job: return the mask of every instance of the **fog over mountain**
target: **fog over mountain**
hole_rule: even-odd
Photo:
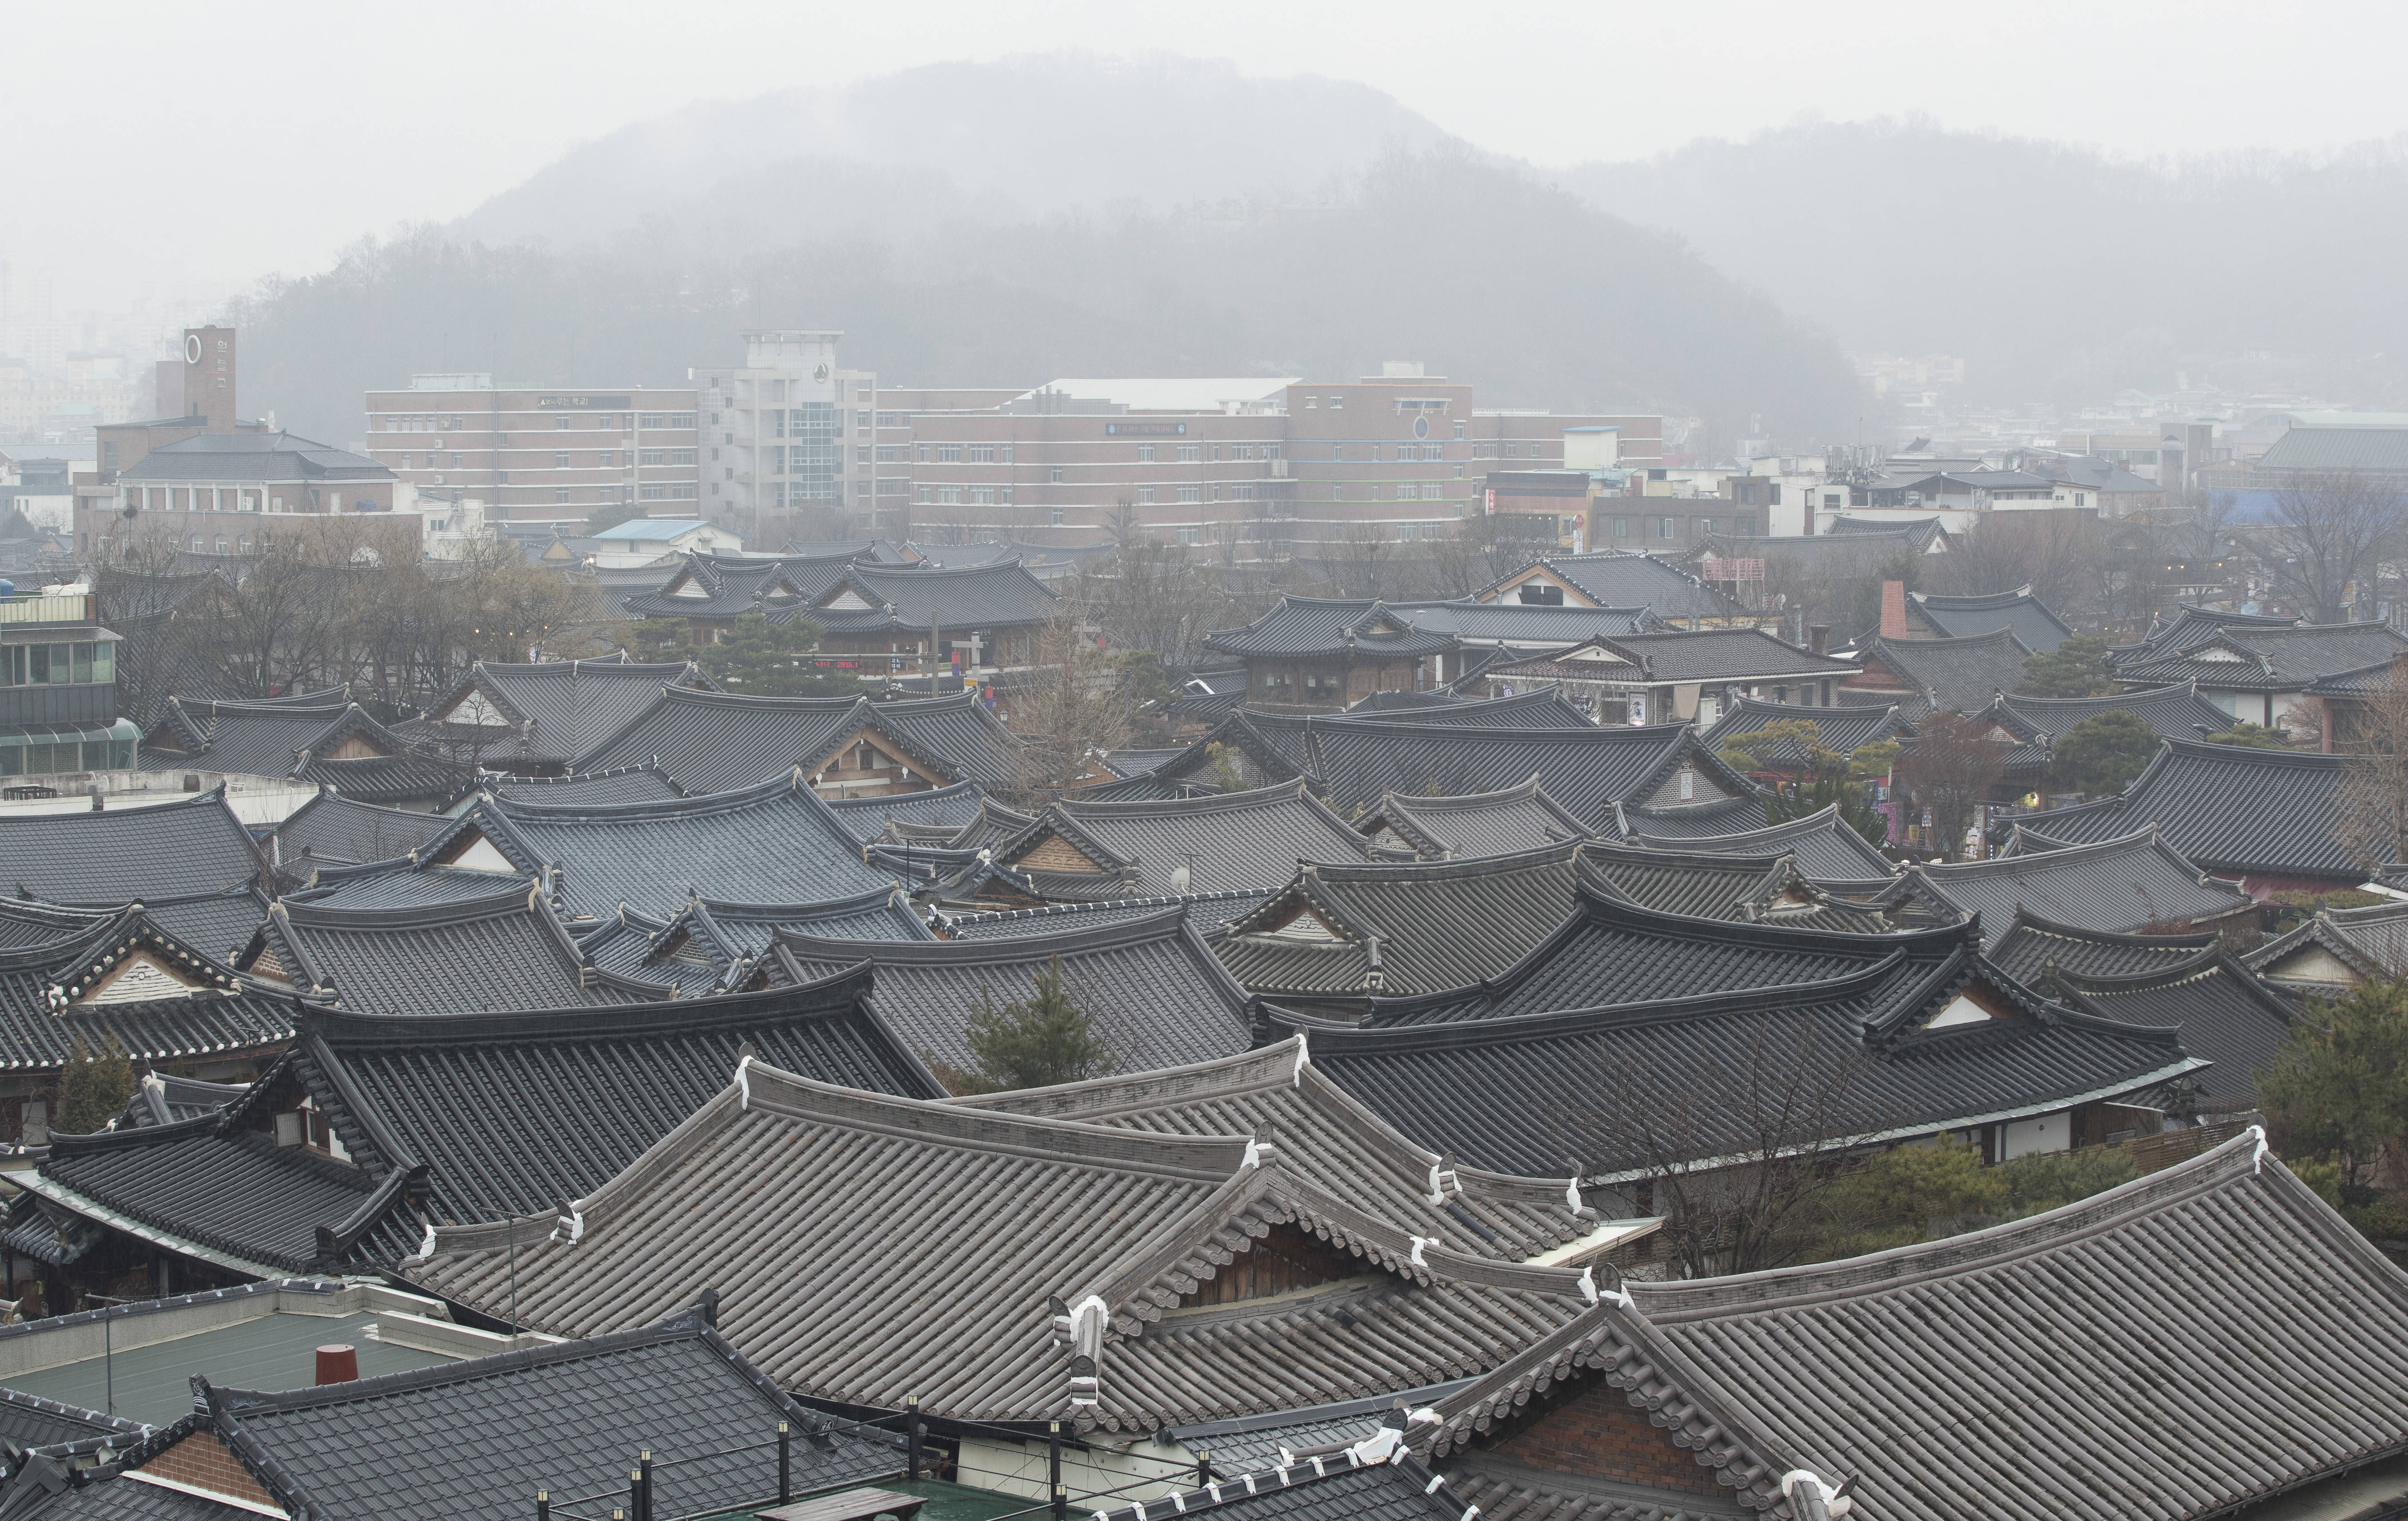
[[[896,384],[1034,384],[1063,374],[1360,374],[1404,356],[1479,386],[1482,406],[1698,413],[1724,445],[1756,421],[1803,442],[1834,436],[1855,416],[1856,385],[1838,348],[1665,236],[1639,229],[1459,142],[1373,90],[1320,79],[1247,80],[1227,65],[1171,61],[1131,66],[1059,56],[991,65],[939,65],[823,96],[796,93],[682,111],[579,150],[456,224],[356,246],[333,271],[271,286],[244,307],[246,400],[322,438],[355,437],[359,394],[419,371],[475,369],[542,383],[679,383],[687,366],[732,358],[741,328],[841,327],[848,356]]]
[[[2117,386],[2172,387],[2179,371],[2214,367],[2221,384],[2294,383],[2366,400],[2408,400],[2408,306],[2397,298],[2397,251],[2408,238],[2408,138],[2362,146],[2323,160],[2260,154],[2151,165],[2120,161],[2088,148],[1942,129],[1927,122],[1807,123],[1738,141],[1703,141],[1644,162],[1589,164],[1554,176],[1562,186],[1629,220],[1676,232],[1717,268],[1765,292],[1793,313],[1828,327],[1852,352],[1959,352],[1971,360],[1969,388],[1998,399],[2098,400]],[[2272,358],[2234,364],[2252,350]]]

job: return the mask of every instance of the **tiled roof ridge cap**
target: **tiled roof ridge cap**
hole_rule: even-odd
[[[2006,606],[2028,599],[2037,601],[2033,583],[2028,582],[2014,590],[1985,594],[1942,594],[1913,592],[1908,594],[1920,603],[1939,606],[1945,610],[1964,610],[1984,609]]]
[[[1391,790],[1383,794],[1379,809],[1401,808],[1409,811],[1425,809],[1440,812],[1456,811],[1524,801],[1535,797],[1541,790],[1541,773],[1534,770],[1527,780],[1488,792],[1433,796],[1404,795]]]
[[[716,994],[669,1002],[402,1015],[304,1007],[298,1019],[304,1034],[322,1040],[333,1055],[427,1045],[500,1045],[570,1044],[843,1016],[853,1012],[872,985],[869,965],[858,958],[839,970],[810,982],[749,993]]]
[[[1184,911],[1176,900],[1163,899],[1168,905],[1160,911],[1100,926],[1070,929],[1054,934],[965,940],[909,941],[871,941],[813,936],[781,927],[774,932],[776,941],[799,956],[871,967],[882,962],[926,966],[1008,965],[1044,960],[1057,954],[1067,959],[1084,952],[1119,949],[1178,938],[1184,927]],[[1127,900],[1109,900],[1108,906],[1119,906]]]
[[[809,789],[799,777],[797,768],[747,787],[672,797],[606,803],[581,801],[540,802],[498,796],[480,799],[476,810],[491,809],[508,822],[523,816],[530,822],[586,819],[598,822],[689,817],[735,811],[773,801],[786,795],[801,796]]]
[[[2219,941],[2203,947],[2186,956],[2163,967],[2154,967],[2138,972],[2112,973],[2087,973],[2059,967],[2055,981],[2063,987],[2076,992],[2105,996],[2151,990],[2192,978],[2202,972],[2223,967],[2230,957]]]
[[[1289,1081],[1297,1065],[1297,1052],[1301,1037],[1292,1037],[1225,1056],[1130,1074],[1116,1074],[1039,1088],[953,1097],[940,1101],[963,1108],[1003,1109],[1039,1099],[1058,1103],[1088,1095],[1129,1094],[1129,1102],[1110,1101],[1112,1112],[1147,1106],[1133,1096],[1188,1098],[1254,1090]],[[1226,1082],[1206,1081],[1226,1072]],[[1171,1092],[1177,1084],[1195,1083]]]
[[[719,1097],[735,1097],[738,1112],[756,1110],[796,1119],[882,1132],[930,1143],[982,1150],[1012,1152],[1047,1161],[1068,1160],[1092,1167],[1222,1182],[1239,1175],[1256,1147],[1253,1137],[1242,1135],[1173,1135],[1134,1131],[1051,1116],[953,1105],[945,1100],[911,1098],[826,1083],[752,1059],[740,1064],[742,1076]],[[617,1180],[591,1196],[596,1201]]]
[[[2050,919],[2017,906],[2002,939],[2020,928],[2042,934],[2110,944],[2134,945],[2148,948],[2163,948],[2182,945],[2186,941],[2196,941],[2202,947],[2220,938],[2212,931],[2177,935],[2150,935],[2134,932],[2101,931]],[[2408,901],[2400,906],[2408,911]]]
[[[531,899],[526,879],[495,877],[503,884],[483,897],[394,907],[329,904],[277,899],[271,911],[303,929],[403,931],[477,920],[511,912],[550,911]]]
[[[1298,873],[1309,873],[1326,883],[1351,884],[1393,882],[1434,881],[1495,875],[1560,864],[1569,868],[1573,858],[1594,840],[1584,838],[1552,842],[1510,853],[1429,861],[1363,859],[1332,862],[1299,860]]]
[[[1312,1030],[1317,1047],[1326,1053],[1345,1054],[1359,1046],[1363,1054],[1377,1055],[1383,1049],[1413,1050],[1509,1043],[1520,1038],[1543,1038],[1600,1028],[1674,1023],[1767,1007],[1802,1006],[1838,1000],[1865,990],[1902,969],[1911,959],[1905,947],[1895,947],[1860,969],[1823,979],[1629,1002],[1430,1024],[1340,1026],[1295,1026]],[[1285,1024],[1275,1006],[1265,1005],[1265,1012],[1273,1024]],[[1432,995],[1413,1002],[1441,1002],[1443,995]]]
[[[1301,777],[1240,792],[1201,795],[1194,797],[1106,801],[1083,801],[1070,797],[1057,798],[1048,809],[1075,823],[1084,816],[1105,819],[1141,817],[1171,817],[1230,812],[1268,808],[1311,796],[1308,779]]]
[[[2169,738],[2161,742],[2168,747],[2165,757],[2222,758],[2235,763],[2280,768],[2288,767],[2303,770],[2337,770],[2348,764],[2351,756],[2303,751],[2266,749],[2254,746],[2217,744],[2207,740]],[[2125,790],[2128,795],[2148,778],[2147,770]]]
[[[1950,636],[1933,639],[1896,639],[1885,636],[1875,636],[1874,645],[1883,650],[1911,651],[1918,647],[1962,647],[1979,644],[2011,643],[2029,653],[2011,626],[2003,626],[1977,635]]]
[[[1914,862],[1908,869],[1915,874],[1943,880],[1987,877],[2019,875],[2019,868],[2040,868],[2086,857],[2161,846],[2158,826],[2152,822],[2126,834],[2097,840],[2055,842],[2052,849],[2035,854],[1991,857],[1971,861]],[[2045,840],[2051,838],[2033,830],[2036,837]],[[2162,846],[2167,854],[2173,854],[2171,846]]]

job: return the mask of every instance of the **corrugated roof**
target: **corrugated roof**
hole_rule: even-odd
[[[2330,471],[2408,472],[2408,428],[2293,426],[2277,438],[2257,463],[2260,471],[2294,470],[2317,472]]]

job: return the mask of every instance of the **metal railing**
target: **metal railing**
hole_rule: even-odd
[[[33,595],[0,601],[0,624],[84,623],[92,621],[91,599],[87,594],[68,595]]]

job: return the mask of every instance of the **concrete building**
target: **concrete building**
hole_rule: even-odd
[[[137,461],[117,472],[111,484],[90,495],[79,490],[76,552],[104,561],[137,543],[214,554],[249,554],[281,534],[298,531],[298,521],[373,514],[381,522],[402,524],[422,544],[425,534],[413,487],[373,460],[286,433],[199,433],[146,451]]]
[[[752,543],[770,548],[812,525],[804,514],[842,514],[846,526],[868,527],[875,518],[878,491],[877,378],[873,372],[840,369],[837,351],[840,331],[775,330],[744,333],[745,355],[741,367],[689,369],[703,414],[701,513],[734,528]]]
[[[598,508],[619,503],[681,504],[697,501],[700,475],[695,392],[687,388],[573,389],[495,383],[490,373],[413,375],[408,390],[367,392],[366,454],[424,496],[448,502],[472,496],[484,503],[491,521],[590,516]]]

